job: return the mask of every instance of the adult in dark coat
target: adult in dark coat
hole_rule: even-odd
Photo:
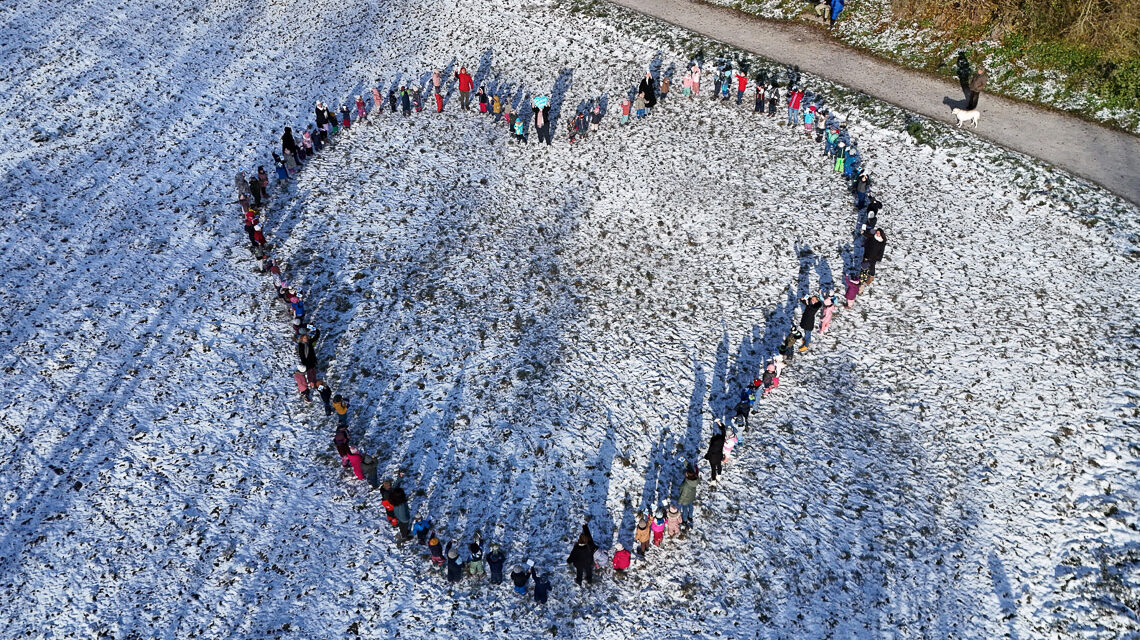
[[[970,81],[969,86],[970,94],[967,109],[972,110],[977,108],[978,101],[980,94],[987,84],[988,77],[984,68],[979,68]]]
[[[822,302],[818,296],[813,295],[802,300],[805,307],[799,323],[804,335],[804,342],[801,351],[806,351],[810,345],[812,333],[815,326],[816,316],[822,307]]]
[[[308,368],[313,368],[317,367],[317,355],[313,345],[309,340],[309,335],[301,335],[296,347],[297,352],[300,362]]]
[[[315,115],[316,124],[318,129],[323,129],[326,123],[328,122],[327,113],[324,106],[321,102],[316,102]]]
[[[572,565],[576,571],[576,576],[575,580],[576,584],[580,585],[584,576],[587,582],[592,584],[593,566],[593,552],[590,538],[588,533],[583,532],[579,537],[577,542],[568,557],[567,563]]]
[[[864,233],[863,259],[869,263],[869,273],[873,278],[877,262],[881,261],[884,255],[887,240],[885,234],[881,228],[869,228]]]
[[[714,423],[716,431],[710,440],[708,450],[704,458],[709,461],[711,469],[711,476],[710,483],[715,483],[718,473],[720,473],[722,468],[724,443],[726,438],[726,428],[718,418]]]
[[[551,146],[551,136],[550,107],[548,103],[540,109],[537,107],[532,107],[535,127],[540,145],[544,141]]]
[[[647,109],[653,109],[657,102],[657,85],[656,81],[652,76],[648,71],[640,82],[638,88],[639,93],[643,93]]]
[[[296,141],[294,139],[291,127],[285,127],[282,137],[282,144],[283,154],[286,149],[291,152],[295,159],[299,158],[299,154]]]
[[[451,544],[449,541],[448,546],[447,555],[446,574],[448,582],[456,583],[460,581],[464,574],[464,566],[458,559],[458,551],[451,548]]]
[[[406,87],[401,87],[399,93],[400,100],[402,111],[404,116],[409,116],[411,113],[411,108],[410,93]]]

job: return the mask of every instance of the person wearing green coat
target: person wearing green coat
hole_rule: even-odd
[[[685,471],[685,478],[681,485],[678,503],[680,507],[683,522],[682,526],[686,528],[691,528],[693,515],[693,504],[695,500],[698,485],[700,481],[699,476],[694,469],[690,468]]]

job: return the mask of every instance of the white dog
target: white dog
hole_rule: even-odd
[[[981,112],[976,109],[972,110],[965,110],[958,108],[953,108],[952,113],[957,120],[957,125],[960,129],[965,122],[972,122],[975,129],[976,129]]]

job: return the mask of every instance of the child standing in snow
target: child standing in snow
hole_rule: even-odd
[[[338,423],[341,427],[348,427],[348,422],[347,413],[349,406],[349,400],[338,394],[333,397],[332,406],[337,415]]]
[[[311,130],[308,127],[302,135],[302,148],[304,148],[308,156],[314,155],[315,151]]]
[[[427,544],[427,540],[432,528],[432,522],[430,518],[425,515],[421,515],[412,526],[411,531],[412,535],[417,538],[418,544],[423,545]]]
[[[304,365],[298,363],[295,373],[293,374],[299,395],[307,402],[312,402],[311,392],[308,386],[306,376],[306,369]]]
[[[859,292],[861,281],[858,275],[852,277],[846,274],[844,275],[845,293],[845,308],[851,308]]]
[[[634,535],[635,542],[638,544],[639,553],[645,555],[650,543],[651,533],[649,522],[644,514],[640,516]]]
[[[349,454],[345,457],[356,478],[364,481],[365,477],[363,471],[362,456],[356,447],[350,447]]]
[[[827,331],[832,321],[835,309],[833,296],[825,296],[823,302],[824,306],[822,311],[820,327],[820,335],[824,335]]]
[[[433,531],[429,534],[428,544],[429,552],[431,557],[431,561],[437,566],[441,566],[444,564],[443,547],[441,542],[435,532]]]
[[[816,115],[816,109],[815,105],[811,105],[807,110],[804,116],[804,131],[810,136],[814,129],[814,122]]]
[[[701,70],[699,65],[695,61],[690,70],[691,74],[691,82],[692,96],[698,96],[700,87],[701,75]]]
[[[340,111],[340,121],[344,129],[349,129],[351,124],[350,112],[347,106],[342,104]]]
[[[357,121],[363,120],[366,116],[365,103],[361,95],[357,95],[355,101],[355,105],[357,113]]]
[[[534,598],[536,603],[543,604],[547,603],[550,586],[550,582],[546,577],[541,575],[532,566],[531,573],[534,583]]]
[[[666,526],[665,513],[663,508],[658,508],[655,516],[650,523],[650,529],[652,532],[652,542],[654,546],[661,546]]]
[[[491,584],[502,584],[504,575],[503,572],[505,561],[505,555],[497,544],[491,544],[490,550],[485,559],[490,577]]]
[[[622,113],[620,121],[621,124],[627,124],[630,119],[631,103],[628,98],[624,98],[621,104]]]
[[[700,479],[697,470],[687,466],[685,473],[685,478],[682,483],[679,492],[678,502],[680,506],[682,521],[685,527],[691,528],[693,521],[693,505]]]
[[[763,83],[758,78],[754,87],[755,92],[754,113],[763,113],[765,98],[765,91]]]
[[[479,112],[486,115],[489,111],[489,100],[482,84],[477,91],[476,95],[479,106]]]
[[[692,96],[692,74],[690,71],[686,71],[682,81],[682,95],[687,98]]]
[[[681,530],[682,516],[676,504],[670,504],[668,509],[666,518],[667,528],[667,532],[670,538],[672,538],[680,535]]]
[[[372,99],[374,104],[374,112],[381,110],[383,107],[383,101],[382,97],[378,88],[374,87],[371,90]]]
[[[316,388],[324,406],[326,417],[332,414],[333,410],[331,403],[331,390],[323,381],[319,380],[317,382]]]
[[[644,118],[646,114],[646,101],[643,93],[638,93],[633,104],[637,118],[640,119]]]
[[[289,150],[284,150],[283,154],[284,156],[284,165],[289,178],[292,178],[295,174],[297,168],[297,164],[292,154]]]
[[[769,363],[766,367],[763,375],[761,379],[761,384],[763,389],[762,393],[762,397],[767,396],[770,392],[778,387],[779,383],[779,378],[777,372],[777,366],[773,363]]]
[[[569,141],[572,146],[576,140],[578,130],[577,123],[576,119],[572,119],[568,124],[568,129]]]
[[[396,113],[397,109],[397,99],[396,92],[394,88],[390,88],[388,95],[388,102],[392,113]]]
[[[602,114],[600,105],[594,105],[590,119],[590,131],[595,134],[599,131],[601,120],[602,122]]]
[[[615,552],[612,561],[612,566],[617,575],[622,575],[629,569],[631,560],[631,555],[629,551],[625,549],[621,543],[615,543]]]
[[[780,97],[780,94],[778,84],[774,83],[769,86],[767,93],[768,105],[768,116],[773,117],[776,112],[776,107]]]
[[[513,124],[515,136],[518,141],[524,144],[526,143],[526,138],[524,134],[525,122],[518,114],[513,114],[514,122]]]
[[[842,172],[843,170],[844,164],[846,157],[845,143],[839,140],[835,154],[835,160],[833,168],[835,172]]]
[[[266,244],[266,240],[264,234],[263,234],[261,225],[258,224],[253,226],[253,244],[258,247],[264,247]]]
[[[257,174],[258,180],[262,193],[262,198],[268,198],[268,190],[269,178],[264,166],[259,166]]]
[[[510,576],[514,586],[513,588],[516,593],[520,595],[526,595],[528,582],[531,574],[519,565],[513,565]],[[531,567],[533,566],[533,560],[526,563]]]
[[[469,557],[466,563],[467,575],[474,578],[479,578],[484,575],[483,558],[480,535],[476,534],[473,540],[469,543],[468,548]]]
[[[494,121],[498,120],[498,117],[501,113],[502,107],[500,99],[498,95],[497,95],[492,98],[491,103],[491,110],[493,122]]]

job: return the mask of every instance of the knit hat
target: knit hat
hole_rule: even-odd
[[[300,372],[306,372],[307,368],[304,364],[298,364],[297,367],[297,371]]]
[[[619,552],[624,550],[623,546],[620,542],[616,542],[614,548],[616,552]]]
[[[453,549],[448,552],[448,558],[452,559],[456,559],[458,556],[458,554],[456,550]]]
[[[673,504],[671,504],[668,509],[670,513],[677,513],[678,511],[677,505]]]
[[[832,298],[829,296],[824,298],[823,303],[826,306],[830,306],[834,303],[832,303]]]
[[[663,508],[658,508],[656,512],[656,517],[661,518],[665,516],[665,513]]]
[[[511,571],[513,573],[521,573],[523,570],[521,565],[516,564],[512,566]]]

